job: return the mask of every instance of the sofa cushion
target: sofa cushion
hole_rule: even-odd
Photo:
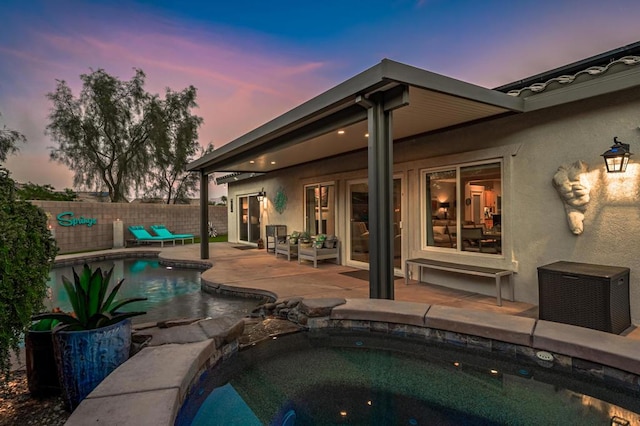
[[[446,226],[433,226],[433,231],[434,235],[443,235],[447,233],[447,231]]]

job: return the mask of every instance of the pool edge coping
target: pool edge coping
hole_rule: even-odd
[[[450,325],[442,329],[428,328],[429,311],[436,306],[413,302],[416,308],[424,307],[423,325],[380,321],[384,315],[405,315],[399,307],[406,308],[408,302],[353,299],[345,299],[346,303],[333,308],[329,316],[310,318],[308,329],[315,330],[326,328],[381,331],[397,335],[418,330],[434,331],[433,336],[445,343],[461,345],[461,336],[476,336],[463,331],[483,329],[482,324],[459,320],[460,315],[469,315],[477,320],[485,316],[501,316],[503,333],[509,330],[510,319],[519,323],[513,331],[515,337],[512,342],[501,340],[494,341],[520,346],[522,330],[521,316],[479,312],[467,309],[449,307],[438,315],[441,321],[448,320]],[[537,351],[548,351],[557,357],[559,363],[571,365],[572,356],[554,351],[563,348],[573,353],[573,357],[597,363],[592,357],[604,357],[617,364],[630,362],[635,372],[615,365],[601,365],[637,375],[640,373],[640,341],[631,341],[621,336],[564,324],[553,323],[545,321],[541,330],[537,330],[537,324],[543,320],[530,319],[531,327],[530,344],[523,347],[531,349],[529,355],[534,357]],[[139,415],[141,408],[151,400],[155,401],[162,396],[165,405],[173,407],[168,418],[164,419],[153,417],[153,424],[173,425],[180,409],[189,393],[176,388],[176,392],[166,393],[167,387],[132,393],[123,389],[122,393],[96,397],[90,394],[71,415],[67,424],[77,425],[106,420],[112,421],[113,412],[133,411],[122,424],[147,424]],[[235,349],[229,345],[211,352],[210,346],[190,355],[192,366],[181,383],[188,383],[186,389],[191,389],[199,380],[201,375],[225,356],[229,356],[237,350],[237,343]],[[620,343],[625,342],[626,352],[634,351],[635,356],[630,358],[629,353],[621,357],[611,350],[611,342]],[[119,381],[119,375],[127,373],[119,367],[110,378],[112,386]],[[471,339],[470,348],[482,349],[484,342]],[[142,377],[158,373],[140,369],[136,372]],[[100,413],[112,413],[109,417],[101,418]],[[589,345],[584,344],[584,338],[591,340]],[[131,380],[128,376],[122,378],[124,382]],[[381,318],[372,321],[376,313]],[[157,346],[156,350],[161,351],[164,346]],[[338,310],[338,315],[333,315],[333,309]],[[379,310],[381,304],[385,305],[383,311]],[[494,339],[477,336],[481,339],[492,340]],[[123,395],[127,404],[123,406]],[[350,300],[354,306],[349,306]]]

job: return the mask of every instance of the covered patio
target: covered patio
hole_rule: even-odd
[[[206,211],[209,175],[218,172],[230,173],[233,180],[246,179],[322,159],[330,158],[350,152],[368,150],[368,180],[369,298],[394,299],[394,228],[393,181],[394,167],[393,144],[420,136],[524,111],[524,103],[522,99],[390,60],[384,59],[378,64],[192,163],[186,168],[201,174],[201,229],[202,241],[206,241]],[[208,244],[201,243],[201,258],[209,259]],[[347,140],[343,134],[353,135]]]

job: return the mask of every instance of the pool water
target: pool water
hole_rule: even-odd
[[[609,387],[534,364],[522,363],[490,353],[481,354],[467,349],[428,343],[384,334],[315,331],[285,336],[259,344],[238,354],[209,372],[193,390],[179,413],[176,425],[325,425],[348,424],[385,425],[611,425],[612,418],[628,420],[632,424],[640,424],[640,401],[636,392]]]
[[[201,271],[196,269],[163,267],[157,259],[119,259],[114,260],[89,263],[92,269],[99,267],[105,272],[113,266],[114,270],[110,283],[111,289],[123,278],[125,280],[116,297],[116,300],[133,297],[147,297],[146,301],[138,302],[122,307],[126,311],[147,311],[145,315],[131,318],[133,323],[151,322],[177,318],[188,318],[230,316],[240,318],[245,316],[259,303],[257,299],[210,294],[201,291]],[[51,269],[49,282],[50,296],[44,301],[47,309],[58,307],[65,311],[73,311],[62,282],[62,277],[66,276],[73,283],[72,266]],[[82,264],[73,266],[79,274],[82,269]]]

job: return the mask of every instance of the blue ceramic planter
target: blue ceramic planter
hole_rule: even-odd
[[[116,324],[95,330],[75,331],[60,331],[53,333],[54,345],[54,350],[60,383],[68,410],[73,411],[79,404],[101,381],[121,364],[128,359],[131,343],[131,321],[127,319]]]

